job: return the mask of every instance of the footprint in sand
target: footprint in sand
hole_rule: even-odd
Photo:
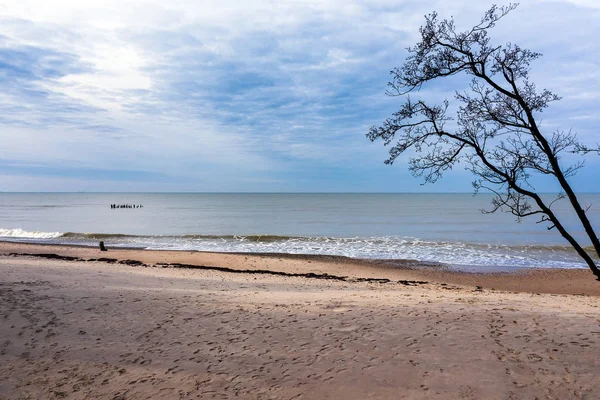
[[[342,332],[350,332],[358,330],[360,327],[357,325],[352,325],[350,326],[346,326],[338,328],[335,330]]]

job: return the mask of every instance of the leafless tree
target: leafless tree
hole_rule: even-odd
[[[598,146],[595,148],[580,144],[581,143],[576,143],[573,150],[571,151],[574,153],[584,154],[593,153],[598,153],[600,156],[600,144],[595,145]]]
[[[565,167],[560,164],[561,156],[566,152],[582,153],[599,151],[580,144],[571,132],[556,131],[550,134],[542,134],[537,117],[552,102],[560,99],[547,89],[539,90],[529,79],[530,64],[539,54],[510,43],[498,46],[491,44],[488,32],[502,18],[517,7],[516,3],[504,7],[493,6],[486,12],[479,24],[464,32],[457,32],[453,19],[441,21],[435,12],[425,17],[427,22],[420,29],[421,39],[416,46],[408,49],[410,55],[402,66],[391,71],[392,78],[387,94],[404,97],[405,101],[400,109],[378,127],[372,127],[366,136],[372,141],[380,139],[387,145],[392,144],[386,163],[390,164],[409,149],[415,150],[408,167],[413,174],[424,178],[425,182],[434,182],[460,162],[477,178],[473,183],[475,191],[488,190],[495,194],[491,213],[499,210],[511,212],[519,221],[524,217],[539,216],[539,223],[548,223],[548,229],[556,229],[585,261],[596,277],[600,280],[600,270],[592,257],[564,226],[552,207],[555,201],[562,198],[568,199],[596,253],[600,258],[600,242],[583,208],[568,181],[584,164],[580,162]],[[454,93],[458,105],[455,119],[448,116],[449,101],[434,105],[422,100],[413,101],[408,94],[417,91],[429,81],[464,73],[471,78],[468,90]],[[555,179],[563,191],[550,202],[536,192],[531,177],[541,174]]]

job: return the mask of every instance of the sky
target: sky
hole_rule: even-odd
[[[434,185],[424,185],[408,171],[407,157],[399,158],[393,166],[383,164],[388,152],[381,142],[371,143],[365,136],[371,126],[379,124],[400,107],[402,99],[384,95],[391,69],[402,64],[407,55],[406,48],[415,44],[425,15],[435,10],[443,18],[454,16],[459,31],[472,27],[490,6],[479,1],[439,0],[307,1],[97,0],[0,0],[0,191],[289,192],[470,192],[472,177],[459,166]],[[543,131],[573,130],[584,144],[600,143],[600,23],[600,2],[593,0],[525,0],[490,32],[494,44],[512,42],[545,55],[532,65],[531,75],[538,88],[548,88],[563,97],[541,115]],[[579,192],[600,192],[600,156],[589,155],[584,169],[571,181]],[[454,89],[465,89],[443,81],[431,83],[415,95],[439,101],[453,98]],[[540,182],[538,191],[555,191],[552,183]]]

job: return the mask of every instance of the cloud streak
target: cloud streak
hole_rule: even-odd
[[[446,1],[404,2],[381,0],[370,2],[327,1],[249,2],[219,1],[55,1],[50,10],[39,1],[25,0],[6,3],[0,10],[0,85],[0,136],[4,150],[0,170],[4,190],[38,190],[42,178],[51,176],[57,190],[72,190],[73,185],[98,190],[122,190],[265,191],[398,191],[443,190],[460,187],[469,192],[468,177],[458,171],[450,177],[449,184],[423,189],[415,179],[409,178],[401,164],[392,168],[382,165],[386,150],[369,143],[364,136],[369,126],[378,123],[398,107],[398,100],[383,95],[389,70],[403,61],[407,47],[415,42],[423,15],[437,9],[442,16],[456,15],[457,23],[466,27],[479,19],[486,6],[473,2]],[[547,55],[533,67],[536,82],[565,96],[544,119],[548,127],[575,128],[587,143],[596,140],[597,113],[593,106],[600,94],[597,73],[600,53],[596,41],[600,11],[592,2],[580,1],[531,1],[516,9],[497,29],[498,39],[523,44]],[[453,88],[442,84],[428,87],[423,96],[451,96]]]

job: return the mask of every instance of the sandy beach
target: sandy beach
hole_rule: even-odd
[[[102,252],[94,248],[0,243],[0,399],[87,399],[208,398],[277,399],[433,399],[594,399],[600,397],[600,285],[587,270],[545,270],[506,274],[470,274],[439,270],[432,266],[417,270],[412,262],[379,262],[331,257],[316,257],[121,250]]]

